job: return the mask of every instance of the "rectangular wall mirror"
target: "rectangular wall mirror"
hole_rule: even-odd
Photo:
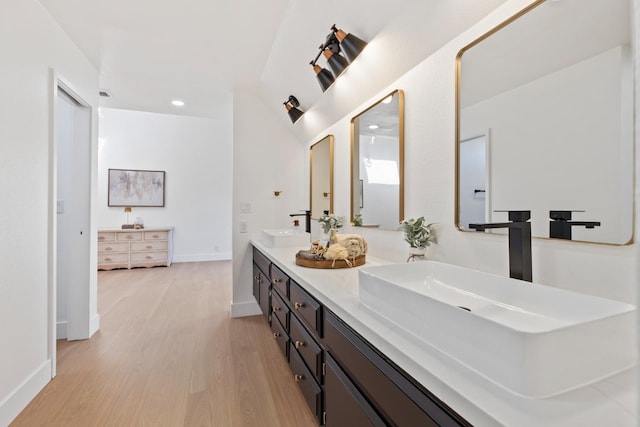
[[[395,230],[404,216],[404,94],[402,90],[396,90],[353,118],[351,122],[351,220],[353,225]]]
[[[633,61],[631,45],[631,0],[564,0],[536,2],[520,13],[462,49],[457,56],[457,133],[456,137],[457,167],[456,223],[460,230],[467,231],[470,223],[505,222],[507,210],[531,210],[532,236],[543,238],[563,238],[577,241],[612,244],[631,243],[633,231],[633,172],[634,158],[633,135]],[[560,235],[553,230],[552,221],[570,231],[568,235]]]
[[[325,210],[333,214],[333,191],[334,169],[334,139],[333,135],[329,135],[310,146],[310,201],[311,217],[318,220]]]

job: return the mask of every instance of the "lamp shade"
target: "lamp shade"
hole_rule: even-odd
[[[366,47],[367,43],[359,38],[350,33],[348,34],[341,29],[337,29],[335,25],[331,28],[335,33],[336,37],[340,43],[341,48],[349,62],[353,62],[357,56],[361,53],[364,48]]]
[[[294,124],[301,118],[304,113],[302,110],[298,109],[299,105],[299,101],[291,94],[284,103],[286,109],[291,120]]]
[[[343,73],[347,67],[348,67],[349,63],[346,58],[345,58],[339,54],[335,53],[328,49],[323,50],[323,54],[335,76],[337,77]]]
[[[316,64],[312,64],[315,72],[319,83],[321,87],[323,92],[324,92],[333,84],[335,80],[333,76],[330,71],[325,68],[323,68]]]

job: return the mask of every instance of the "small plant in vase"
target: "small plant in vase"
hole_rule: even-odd
[[[335,234],[337,229],[343,227],[344,222],[344,217],[340,217],[330,214],[324,213],[318,220],[319,224],[320,223],[324,233],[328,236],[328,244],[331,243],[331,240],[335,239]]]
[[[415,219],[412,218],[403,220],[401,223],[401,227],[405,235],[405,240],[410,246],[410,254],[407,260],[408,262],[416,257],[424,258],[426,249],[429,246],[433,243],[436,244],[437,240],[434,228],[434,223],[426,223],[426,219],[422,216]]]

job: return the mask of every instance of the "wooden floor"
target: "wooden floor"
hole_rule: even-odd
[[[230,319],[231,283],[231,262],[174,263],[170,268],[122,270],[99,272],[99,312],[101,316],[101,329],[90,340],[73,342],[59,341],[57,375],[17,418],[11,426],[252,426],[316,426],[315,421],[292,378],[285,359],[280,353],[264,316]]]

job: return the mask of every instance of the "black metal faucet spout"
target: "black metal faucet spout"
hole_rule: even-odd
[[[305,232],[310,233],[311,231],[311,211],[309,210],[305,210],[304,213],[293,214],[290,214],[290,217],[301,216],[305,216]]]
[[[500,223],[470,224],[469,227],[477,231],[484,231],[488,229],[507,228],[509,233],[509,257],[510,277],[526,281],[532,282],[532,266],[531,243],[531,223],[528,222],[531,216],[530,211],[508,211],[508,217],[510,222]]]
[[[588,229],[592,229],[602,224],[598,221],[572,221],[572,211],[565,211],[553,210],[549,212],[550,221],[549,226],[549,237],[561,239],[572,240],[572,227],[577,226],[582,226]],[[582,212],[581,210],[576,212]]]

